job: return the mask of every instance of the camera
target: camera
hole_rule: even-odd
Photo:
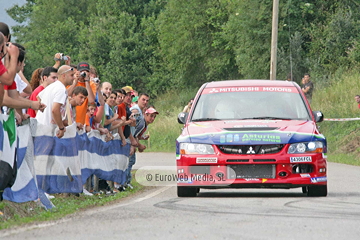
[[[81,77],[85,78],[86,76],[86,72],[81,72],[80,75]]]
[[[140,113],[134,113],[132,116],[132,118],[137,119],[140,115]]]
[[[100,84],[100,79],[96,77],[97,78],[94,78],[92,79],[94,83],[98,84],[99,82]]]
[[[65,57],[63,53],[60,53],[60,60],[61,60],[65,61],[69,59],[68,58],[66,55]]]

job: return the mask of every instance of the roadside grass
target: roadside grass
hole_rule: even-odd
[[[325,118],[356,118],[360,116],[360,111],[354,99],[355,95],[360,94],[360,76],[359,69],[354,69],[354,70],[343,73],[338,76],[334,75],[330,81],[318,87],[315,79],[315,89],[312,104],[312,109],[322,111]],[[327,139],[328,147],[328,161],[354,165],[360,165],[360,121],[356,120],[357,121],[325,121],[319,124],[320,130]]]
[[[81,194],[77,196],[70,194],[54,194],[55,198],[50,200],[56,207],[47,211],[36,202],[16,203],[4,200],[5,201],[0,202],[0,230],[14,227],[31,223],[35,223],[59,219],[70,214],[94,207],[103,206],[120,200],[133,194],[141,191],[146,188],[134,181],[132,182],[134,189],[129,190],[112,195],[101,194],[101,195],[88,196]]]

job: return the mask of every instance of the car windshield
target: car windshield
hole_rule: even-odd
[[[296,92],[266,92],[258,91],[256,92],[218,92],[202,94],[196,104],[191,120],[196,121],[233,120],[246,119],[271,119],[294,120],[310,120],[311,118],[300,94]]]

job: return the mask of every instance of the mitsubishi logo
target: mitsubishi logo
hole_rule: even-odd
[[[255,152],[251,146],[250,146],[247,152],[247,154],[255,154]]]

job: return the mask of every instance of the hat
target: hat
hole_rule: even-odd
[[[80,72],[86,70],[84,71],[89,71],[90,73],[90,65],[86,62],[80,62],[77,67],[77,70],[80,71]]]
[[[144,112],[146,113],[153,114],[151,113],[160,114],[156,111],[157,110],[151,107],[149,108]]]
[[[130,86],[124,86],[126,87],[133,91],[133,88]]]
[[[133,97],[132,102],[137,102],[139,97],[138,96],[134,96],[136,97]]]
[[[130,91],[131,95],[134,95],[134,93],[131,87],[127,86],[126,86],[122,88],[126,93],[129,93]]]

